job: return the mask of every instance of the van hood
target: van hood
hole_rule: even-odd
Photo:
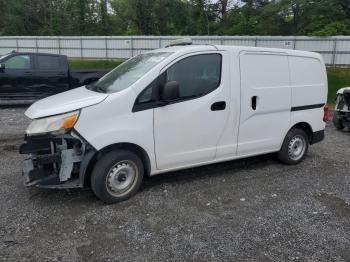
[[[43,99],[36,102],[27,109],[25,113],[26,116],[32,119],[40,118],[55,115],[64,113],[72,111],[93,105],[97,104],[101,102],[108,97],[108,94],[95,92],[88,90],[85,86],[57,94]]]

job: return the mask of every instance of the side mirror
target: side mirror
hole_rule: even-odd
[[[162,100],[167,101],[167,102],[175,100],[179,98],[180,97],[179,92],[179,86],[178,82],[174,81],[169,81],[171,82],[167,82],[163,88],[162,93]]]
[[[5,64],[4,63],[0,63],[0,71],[3,71],[5,68]]]

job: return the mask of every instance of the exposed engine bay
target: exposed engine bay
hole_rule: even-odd
[[[26,136],[25,139],[26,143],[21,146],[20,151],[21,154],[30,154],[30,157],[25,160],[23,170],[23,174],[25,177],[25,184],[28,186],[35,186],[49,188],[67,188],[84,187],[84,180],[85,170],[82,166],[83,160],[91,159],[92,154],[87,154],[85,153],[95,151],[90,146],[75,134],[71,133],[72,134],[52,135]]]

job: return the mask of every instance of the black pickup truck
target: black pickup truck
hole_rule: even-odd
[[[110,71],[108,70],[70,70],[67,57],[63,55],[40,53],[13,52],[0,57],[0,104],[14,104],[23,103],[28,104],[45,97],[94,82]]]

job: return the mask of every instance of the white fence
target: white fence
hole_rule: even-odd
[[[95,58],[104,59],[127,58],[146,51],[166,46],[172,40],[181,37],[173,36],[122,36],[70,37],[63,36],[57,37],[34,37],[17,36],[15,37],[0,37],[0,54],[4,54],[14,50],[28,52],[41,52],[61,54],[76,58]],[[251,46],[295,49],[318,52],[322,54],[326,63],[333,66],[346,65],[350,65],[350,37],[345,36],[331,37],[300,37],[252,36],[193,36],[192,38],[195,44],[210,44]]]

